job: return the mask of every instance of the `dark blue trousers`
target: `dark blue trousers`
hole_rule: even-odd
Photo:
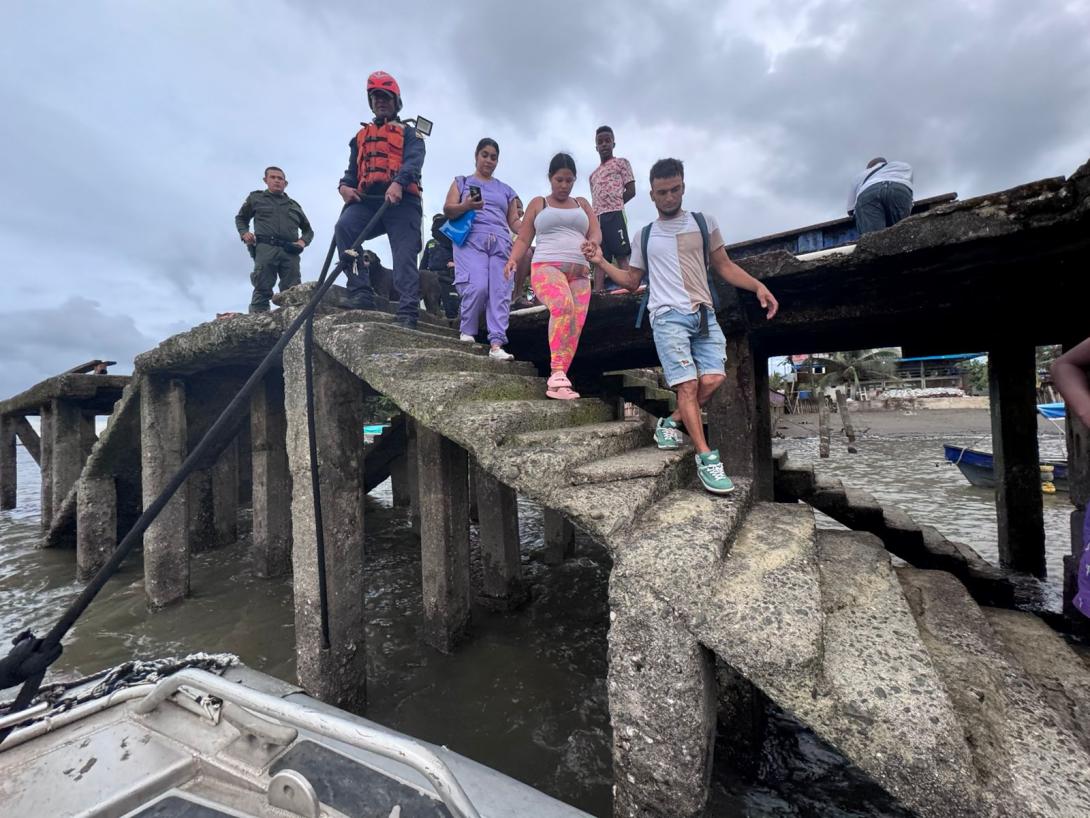
[[[416,323],[419,314],[420,284],[417,262],[422,246],[421,229],[422,209],[421,198],[405,194],[398,205],[390,205],[367,239],[385,234],[389,237],[393,261],[393,281],[401,295],[396,317]],[[378,200],[366,200],[348,206],[342,213],[335,227],[335,237],[339,254],[343,254],[366,226],[381,204]],[[355,308],[374,309],[374,292],[368,275],[364,269],[361,276],[348,271],[347,286],[350,301]]]

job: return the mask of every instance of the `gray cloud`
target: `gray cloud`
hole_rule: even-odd
[[[340,206],[334,186],[347,158],[347,141],[367,112],[362,88],[368,71],[381,67],[399,77],[408,114],[424,113],[437,122],[425,169],[425,211],[436,212],[453,175],[471,170],[472,146],[487,133],[503,146],[498,174],[527,198],[546,191],[545,166],[555,150],[573,151],[581,169],[581,194],[594,163],[593,130],[606,121],[617,131],[618,151],[634,163],[639,192],[628,213],[634,225],[652,217],[645,172],[653,160],[672,153],[687,161],[689,206],[714,212],[732,241],[839,216],[849,177],[876,152],[913,163],[920,196],[955,189],[964,197],[1075,169],[1090,153],[1090,3],[1035,4],[998,0],[857,3],[844,0],[735,0],[719,5],[673,0],[653,4],[562,2],[511,6],[426,2],[379,13],[356,2],[68,3],[50,0],[6,10],[7,47],[0,53],[0,170],[6,202],[0,213],[0,238],[6,250],[6,326],[32,314],[51,351],[9,345],[3,393],[91,356],[84,337],[70,332],[73,304],[87,316],[104,316],[101,353],[125,357],[173,332],[249,302],[248,259],[234,232],[232,216],[267,164],[280,164],[317,230],[316,245],[303,256],[304,277],[315,277]]]

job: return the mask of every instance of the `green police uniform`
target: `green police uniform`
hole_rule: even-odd
[[[258,190],[250,193],[236,216],[235,223],[240,236],[249,230],[249,224],[253,220],[253,231],[260,239],[251,250],[255,263],[250,279],[254,289],[249,309],[250,313],[268,311],[273,289],[279,275],[279,288],[281,292],[299,283],[301,279],[299,255],[288,251],[277,244],[260,240],[265,238],[290,244],[301,238],[307,246],[311,243],[314,234],[308,219],[299,204],[284,193],[273,193],[267,190]]]

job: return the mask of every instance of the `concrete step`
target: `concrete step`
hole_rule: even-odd
[[[489,372],[431,373],[423,377],[417,377],[417,373],[410,371],[401,378],[401,391],[428,397],[433,412],[441,412],[448,408],[465,402],[484,401],[545,400],[545,381],[536,376]],[[406,410],[417,416],[410,408]]]
[[[1030,613],[994,608],[983,608],[984,613],[989,623],[1004,645],[1028,673],[1047,702],[1051,705],[1059,724],[1078,738],[1086,751],[1090,750],[1090,669],[1061,636],[1051,629],[1043,619]]]
[[[657,446],[651,445],[607,457],[601,457],[571,470],[571,483],[578,484],[607,483],[647,477],[657,477],[687,462],[692,465],[691,472],[695,475],[692,446],[684,446],[676,450],[660,450]]]
[[[944,684],[929,656],[883,544],[870,533],[818,530],[817,559],[821,589],[821,680],[814,703],[797,713],[847,757],[920,816],[972,815],[987,814],[970,751]]]
[[[629,536],[623,532],[632,532],[631,537],[642,537],[643,533],[636,533],[642,525],[642,516],[665,496],[692,483],[695,473],[695,466],[690,458],[680,458],[671,466],[652,476],[631,478],[625,481],[575,485],[559,489],[554,494],[549,505],[568,517],[585,531],[609,544],[623,543]],[[748,484],[742,494],[748,498]],[[735,502],[739,507],[743,504],[735,497]]]
[[[1054,817],[1090,814],[1090,756],[1077,736],[1065,727],[1038,682],[1004,643],[961,583],[945,572],[903,568],[897,572],[931,659],[940,673],[968,741],[983,792],[993,799],[996,816]]]
[[[512,374],[528,376],[538,376],[537,368],[528,362],[510,361],[506,362],[493,360],[484,355],[476,354],[468,349],[458,350],[444,348],[419,350],[384,352],[371,356],[376,365],[390,369],[398,368],[402,371],[417,374],[440,372],[489,372],[499,374]]]
[[[626,452],[644,445],[650,437],[650,432],[639,423],[628,421],[612,421],[582,426],[531,432],[517,435],[503,447],[503,474],[513,479],[533,480],[551,490],[570,485],[572,470],[596,458]]]
[[[503,446],[513,441],[516,436],[524,433],[606,422],[613,419],[613,408],[600,400],[582,399],[571,401],[544,400],[482,401],[461,405],[439,415],[422,408],[423,416],[413,413],[417,417],[473,452],[480,448],[483,440],[495,446]],[[390,395],[398,402],[399,389]]]

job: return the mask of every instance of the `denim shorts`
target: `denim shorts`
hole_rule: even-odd
[[[652,327],[657,353],[668,384],[672,387],[684,382],[694,380],[702,375],[725,374],[725,338],[712,311],[708,310],[708,335],[700,335],[701,310],[688,314],[669,309],[654,315]]]

